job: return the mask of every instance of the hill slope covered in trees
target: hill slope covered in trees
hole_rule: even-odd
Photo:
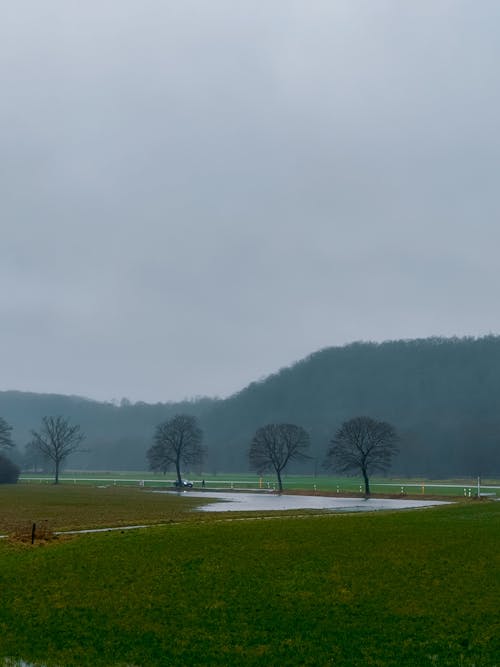
[[[80,424],[87,435],[88,454],[75,455],[68,465],[92,469],[140,469],[145,467],[145,451],[150,444],[155,425],[179,412],[196,415],[204,432],[208,455],[204,469],[210,472],[247,470],[247,453],[251,437],[258,427],[270,422],[291,422],[303,426],[311,435],[311,461],[299,468],[305,472],[319,471],[329,440],[343,420],[360,414],[391,422],[401,435],[401,452],[394,462],[393,471],[405,475],[445,476],[483,474],[500,475],[500,337],[488,336],[483,338],[443,339],[439,338],[379,343],[359,343],[324,349],[246,388],[225,400],[201,399],[182,403],[114,405],[77,398],[0,391],[0,413],[14,428],[13,437],[20,446],[28,441],[30,428],[36,428],[43,414],[61,414]]]
[[[324,349],[215,405],[206,416],[207,434],[213,437],[213,455],[219,454],[220,466],[231,452],[237,468],[243,451],[257,424],[278,421],[292,421],[301,425],[311,433],[313,454],[317,461],[322,461],[327,443],[343,420],[360,415],[365,415],[391,422],[401,434],[401,452],[393,468],[403,474],[444,475],[500,472],[500,337],[486,337],[479,339],[429,339],[380,343],[355,343],[347,346]],[[217,442],[226,444],[222,451],[217,448]]]

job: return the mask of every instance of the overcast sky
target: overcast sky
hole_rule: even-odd
[[[0,0],[0,388],[78,394],[94,398],[163,401],[204,394],[224,396],[320,348],[354,341],[499,333],[500,163],[500,2],[494,0],[120,0]]]

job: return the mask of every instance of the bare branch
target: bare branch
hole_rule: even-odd
[[[69,421],[60,416],[54,417],[46,417],[42,418],[42,425],[40,431],[31,431],[33,438],[32,445],[41,452],[42,455],[49,459],[54,463],[55,471],[55,483],[57,484],[59,480],[59,471],[61,463],[72,453],[81,451],[80,446],[85,437],[81,431],[79,425],[70,425]]]
[[[179,414],[171,419],[160,424],[156,428],[153,445],[147,451],[148,462],[151,470],[157,470],[165,473],[170,466],[175,466],[178,482],[181,483],[181,465],[195,465],[201,463],[206,452],[202,446],[203,433],[197,424],[196,418],[190,415]]]
[[[397,444],[399,439],[393,426],[386,422],[378,421],[368,417],[356,417],[343,423],[336,433],[335,437],[331,442],[326,456],[325,467],[346,473],[356,470],[360,471],[364,478],[366,495],[370,495],[369,476],[376,471],[384,471],[390,468],[392,458],[399,450]]]
[[[309,446],[309,435],[302,427],[292,424],[269,424],[258,429],[253,438],[249,452],[249,458],[250,466],[260,474],[267,470],[274,470],[277,476],[280,491],[282,491],[282,484],[281,473],[289,462],[293,460],[302,461],[311,457],[304,453]]]

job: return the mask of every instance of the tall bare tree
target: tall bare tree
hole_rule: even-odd
[[[283,490],[281,474],[291,460],[301,461],[310,458],[305,452],[309,446],[309,436],[303,428],[293,424],[282,423],[280,424],[269,424],[258,429],[253,438],[249,452],[250,466],[260,474],[268,470],[274,470],[277,477],[279,492]]]
[[[4,418],[0,417],[0,448],[9,448],[14,446],[14,444],[11,437],[12,427],[6,422]]]
[[[359,416],[344,422],[336,433],[335,437],[331,440],[324,465],[328,469],[334,469],[340,472],[360,471],[363,476],[366,496],[370,495],[369,477],[373,472],[386,470],[390,468],[393,456],[398,452],[398,436],[393,426],[387,422],[375,420],[365,416]]]
[[[59,484],[59,473],[61,464],[70,454],[81,450],[80,446],[85,437],[81,430],[79,425],[70,425],[68,420],[60,416],[55,417],[49,416],[45,416],[42,420],[42,425],[39,431],[31,431],[33,438],[33,446],[37,448],[43,456],[49,459],[53,462],[55,470],[55,484]]]
[[[154,437],[154,444],[148,449],[147,453],[150,469],[165,472],[171,466],[175,467],[178,485],[182,485],[181,465],[195,465],[202,462],[205,452],[202,446],[203,434],[197,423],[196,417],[189,415],[179,414],[157,426]]]

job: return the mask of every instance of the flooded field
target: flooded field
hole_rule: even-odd
[[[189,491],[175,492],[158,491],[157,493],[175,493],[180,496],[202,498],[215,498],[221,501],[220,503],[212,503],[198,507],[199,511],[221,512],[236,511],[247,511],[298,510],[302,509],[327,510],[341,512],[360,512],[384,510],[412,509],[447,504],[446,501],[426,500],[365,498],[343,498],[319,496],[287,495],[282,495],[270,493],[206,492]]]

